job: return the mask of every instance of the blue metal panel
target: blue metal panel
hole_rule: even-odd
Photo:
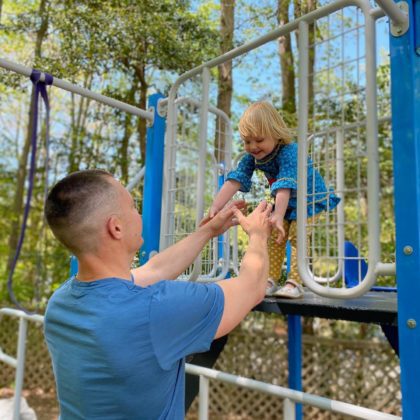
[[[420,307],[418,303],[420,295],[420,58],[415,51],[415,30],[419,31],[419,22],[415,22],[413,14],[413,0],[407,2],[410,10],[410,25],[407,33],[399,37],[390,36],[391,76],[391,91],[395,193],[396,245],[396,264],[397,270],[399,345],[400,353],[402,402],[404,420],[417,420],[420,412],[420,403],[418,383],[420,376]]]
[[[154,112],[154,121],[152,126],[147,128],[146,151],[146,163],[143,198],[143,209],[142,213],[143,219],[143,235],[144,243],[140,252],[140,263],[143,264],[148,261],[151,252],[158,252],[159,248],[161,213],[164,151],[165,119],[159,116],[157,112],[158,101],[163,98],[162,94],[159,93],[149,96],[149,108],[153,108]]]

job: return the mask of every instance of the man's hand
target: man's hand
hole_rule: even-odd
[[[241,214],[241,210],[246,209],[246,204],[244,200],[235,200],[228,205],[223,209],[213,216],[209,215],[205,216],[201,221],[199,225],[200,228],[205,228],[210,230],[211,238],[222,234],[231,227],[238,224],[238,219],[237,219],[235,211],[237,211]]]
[[[268,204],[264,199],[250,215],[246,217],[242,214],[240,210],[236,209],[235,208],[234,213],[239,223],[247,234],[250,236],[254,234],[260,234],[264,236],[268,239],[271,231],[271,226],[269,221],[269,217],[271,213],[272,208],[272,204]]]
[[[285,237],[285,231],[283,225],[283,217],[280,216],[274,212],[270,217],[270,222],[272,226],[273,227],[277,230],[277,234],[276,243],[281,244]]]

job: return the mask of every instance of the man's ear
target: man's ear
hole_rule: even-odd
[[[122,226],[121,221],[118,216],[114,215],[113,215],[108,218],[107,223],[107,230],[110,236],[115,239],[121,239],[122,237]]]

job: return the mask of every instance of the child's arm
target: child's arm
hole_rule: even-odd
[[[280,244],[285,236],[285,232],[283,226],[283,220],[288,204],[290,196],[291,188],[281,188],[276,191],[275,203],[275,207],[270,219],[271,224],[278,230],[278,236],[276,242]]]
[[[217,194],[210,208],[209,213],[210,218],[214,217],[226,204],[235,194],[239,189],[241,184],[239,182],[232,180],[227,180]]]

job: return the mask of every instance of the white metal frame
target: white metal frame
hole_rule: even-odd
[[[378,140],[377,127],[378,123],[376,93],[376,70],[375,19],[380,15],[372,16],[369,3],[357,5],[363,13],[365,18],[366,95],[366,127],[368,166],[367,171],[368,186],[367,191],[369,206],[368,218],[367,223],[369,252],[367,273],[357,286],[347,289],[343,281],[342,288],[329,287],[330,283],[341,277],[343,266],[343,251],[339,249],[338,257],[339,261],[337,273],[331,278],[321,278],[314,275],[310,268],[308,252],[306,245],[307,214],[306,209],[308,139],[308,86],[309,64],[308,58],[309,40],[308,25],[314,21],[309,14],[299,24],[299,114],[298,137],[299,144],[298,169],[298,203],[297,232],[298,236],[297,259],[299,273],[305,285],[314,292],[322,296],[340,298],[347,298],[360,296],[369,290],[374,284],[378,274],[390,274],[394,272],[393,267],[380,262],[380,250],[379,189]],[[337,128],[337,157],[338,193],[343,190],[343,158],[340,154],[343,146],[343,136]],[[341,224],[344,220],[342,211],[339,204],[338,216],[339,244],[344,245],[344,235]],[[319,284],[325,282],[327,286]]]
[[[203,140],[207,125],[207,119],[205,110],[208,97],[209,69],[222,63],[233,59],[283,35],[299,29],[299,117],[298,134],[299,148],[298,193],[298,269],[305,285],[317,294],[330,297],[345,298],[360,296],[372,287],[378,274],[393,274],[394,266],[380,262],[379,219],[379,177],[377,135],[376,88],[375,21],[384,14],[382,8],[372,9],[368,1],[360,0],[339,0],[309,13],[253,41],[212,60],[186,73],[176,80],[170,91],[168,99],[168,128],[166,140],[164,184],[161,235],[171,231],[171,224],[167,214],[173,204],[165,192],[172,188],[174,180],[167,169],[173,167],[175,156],[172,152],[176,141],[176,98],[180,86],[186,81],[197,75],[202,74],[203,82],[203,91],[201,102],[200,132]],[[342,209],[338,208],[338,266],[335,274],[326,279],[315,275],[310,270],[306,248],[306,170],[308,127],[308,50],[309,46],[308,25],[348,6],[354,6],[361,10],[364,17],[366,74],[366,127],[368,166],[368,192],[369,212],[367,221],[369,253],[367,274],[356,287],[349,289],[345,287],[329,287],[330,283],[342,277],[344,257],[343,253],[344,235],[342,229],[344,221]],[[385,1],[380,3],[396,22],[400,25],[404,19],[403,13],[393,4]],[[202,157],[197,185],[203,186],[202,176],[205,172],[205,163]],[[203,217],[203,203],[202,198],[197,205],[197,221]],[[197,277],[200,264],[195,263],[192,279]],[[169,246],[161,236],[161,248]],[[337,166],[337,171],[342,178],[342,167]],[[339,155],[338,166],[343,163]],[[337,184],[338,192],[342,188]],[[340,133],[336,136],[340,140]]]
[[[0,346],[0,361],[16,369],[15,376],[15,389],[13,407],[13,420],[20,420],[20,409],[21,397],[24,379],[25,358],[27,329],[28,321],[30,321],[41,324],[44,322],[44,317],[40,315],[29,315],[22,311],[8,308],[0,308],[0,317],[5,315],[17,318],[19,319],[19,328],[17,348],[17,352],[16,357],[13,357],[4,353]]]
[[[389,414],[347,403],[322,397],[316,395],[290,389],[235,375],[191,364],[186,364],[186,372],[193,375],[199,376],[199,420],[206,420],[210,417],[208,416],[209,396],[209,379],[215,380],[234,385],[240,387],[257,391],[284,399],[283,416],[285,420],[295,420],[295,404],[299,403],[308,405],[319,408],[323,410],[351,416],[358,419],[375,420],[394,420],[401,419],[401,417]]]
[[[168,106],[168,116],[171,108],[177,115],[177,106],[184,103],[192,105],[198,109],[200,114],[199,125],[199,155],[197,183],[195,187],[197,192],[196,227],[204,216],[204,200],[206,165],[207,149],[207,137],[208,114],[210,113],[222,119],[226,126],[226,132],[225,153],[227,165],[223,170],[212,155],[215,193],[217,192],[217,177],[220,170],[226,171],[230,169],[232,142],[232,128],[230,119],[223,111],[209,104],[208,95],[210,79],[209,69],[205,67],[203,71],[203,93],[200,101],[189,97],[180,97],[175,99],[173,104],[170,103],[170,98],[163,100],[161,105]],[[165,151],[164,180],[164,187],[162,201],[162,208],[160,249],[164,249],[172,244],[170,237],[174,230],[174,221],[172,216],[175,208],[175,201],[170,193],[176,188],[174,174],[169,172],[174,168],[176,156],[176,137],[177,125],[171,124],[168,117]],[[229,242],[230,233],[226,232],[223,236],[224,257],[219,260],[217,254],[217,237],[213,241],[213,262],[211,271],[205,275],[201,274],[202,262],[201,252],[194,262],[192,272],[186,277],[192,281],[198,280],[202,282],[219,280],[225,278],[228,272],[230,255]],[[171,137],[173,142],[168,142]],[[207,106],[203,106],[206,102]]]

